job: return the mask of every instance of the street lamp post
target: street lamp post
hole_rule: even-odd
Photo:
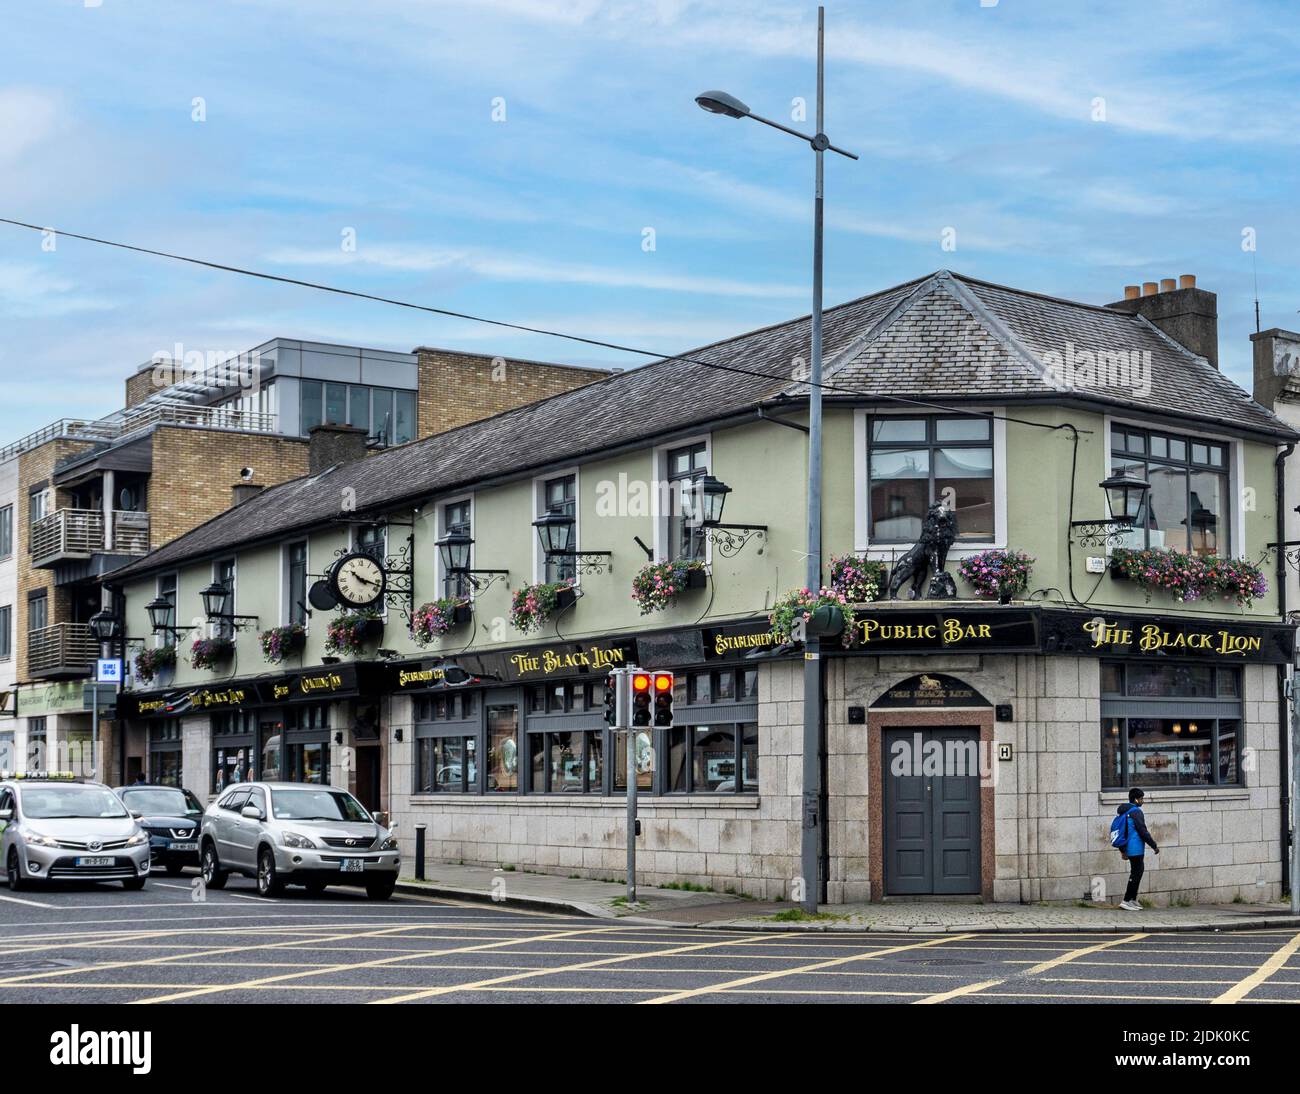
[[[815,154],[815,182],[809,421],[807,537],[807,586],[815,592],[821,586],[822,388],[823,195],[823,152],[830,150],[856,161],[856,155],[832,144],[824,133],[824,7],[818,7],[816,133],[811,136],[753,113],[746,104],[726,92],[709,91],[697,96],[696,102],[707,111],[735,118],[750,118],[807,142]],[[801,858],[802,908],[815,914],[820,894],[819,874],[821,835],[824,818],[820,816],[822,675],[818,637],[810,636],[805,641]]]

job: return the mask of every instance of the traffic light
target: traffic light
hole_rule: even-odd
[[[639,727],[652,725],[651,706],[654,674],[641,672],[637,672],[632,675],[632,727]]]
[[[657,672],[653,674],[654,706],[654,725],[658,727],[673,727],[673,717],[674,679],[672,672]]]
[[[604,717],[607,724],[611,726],[616,726],[618,722],[618,698],[617,677],[610,675],[605,679],[604,690]]]

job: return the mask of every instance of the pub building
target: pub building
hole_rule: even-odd
[[[616,880],[625,868],[626,750],[604,720],[604,677],[615,666],[673,671],[674,726],[639,731],[635,746],[641,885],[692,884],[774,900],[797,895],[804,820],[817,822],[822,899],[833,904],[944,895],[1011,903],[1116,897],[1126,871],[1105,834],[1130,785],[1142,786],[1161,857],[1143,887],[1154,903],[1276,900],[1286,885],[1289,820],[1285,683],[1295,659],[1295,630],[1273,571],[1280,534],[1277,463],[1300,436],[1216,371],[1203,339],[1191,350],[1175,342],[1196,324],[1158,329],[1163,313],[1062,301],[942,272],[827,311],[823,581],[836,558],[883,564],[886,577],[810,646],[772,628],[771,613],[804,583],[807,385],[787,382],[789,356],[807,343],[807,319],[753,333],[390,450],[356,455],[264,492],[108,576],[134,649],[177,646],[176,665],[152,685],[131,680],[117,707],[124,750],[154,776],[211,796],[237,778],[287,778],[343,785],[394,820],[406,846],[423,825],[428,859]],[[1150,358],[1149,390],[1066,386],[1024,364],[1053,352],[1063,331],[1076,346],[1123,346]],[[1240,568],[1250,595],[1178,596],[1117,564],[1123,548],[1167,559],[1172,549]],[[347,615],[341,572],[375,562],[374,637],[341,652],[327,644]],[[804,681],[810,662],[820,674],[820,785],[810,812],[803,798]],[[199,604],[232,647],[217,667],[189,665],[177,621],[194,618]],[[977,587],[966,564],[1000,551],[1024,553],[1033,569],[1024,585],[1000,593]],[[945,558],[912,600],[902,577],[923,551],[938,502],[951,517]],[[655,564],[690,564],[694,581],[660,603],[652,598]],[[293,654],[272,665],[257,640],[272,626],[303,631]],[[456,607],[436,634],[416,635],[416,617],[440,598]],[[637,485],[694,504],[638,508]],[[1213,296],[1191,288],[1163,306],[1213,307]],[[569,591],[543,619],[527,615],[558,587]],[[710,370],[708,357],[745,365],[744,372]],[[646,425],[646,391],[653,389],[656,422]]]

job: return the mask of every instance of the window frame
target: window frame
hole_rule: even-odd
[[[450,506],[467,505],[469,517],[467,534],[473,539],[475,519],[475,494],[469,493],[448,498],[437,503],[435,530],[435,540],[441,539],[452,530],[447,521],[447,511]],[[448,590],[451,577],[443,565],[441,551],[434,548],[434,586],[442,596],[462,595],[472,601],[474,597],[474,588],[468,577],[461,579],[462,593],[453,594]],[[469,565],[472,570],[475,564],[475,543],[470,544]]]
[[[677,439],[672,442],[657,446],[653,450],[653,547],[656,562],[676,561],[672,552],[672,508],[675,503],[674,483],[681,481],[685,476],[672,476],[670,456],[684,449],[693,449],[703,445],[704,468],[698,471],[699,478],[713,473],[712,433],[707,433]],[[703,555],[698,559],[710,567],[712,560],[712,544],[705,535]]]
[[[554,470],[543,475],[535,476],[533,480],[533,521],[538,520],[549,512],[546,501],[546,488],[550,483],[572,477],[574,486],[573,500],[574,514],[573,548],[575,552],[581,552],[581,480],[580,469],[576,466]],[[530,522],[527,532],[531,535],[534,583],[549,581],[547,562],[538,531]],[[573,574],[571,578],[556,577],[555,581],[570,581],[575,588],[579,586],[581,579],[575,561]]]
[[[936,447],[980,447],[991,444],[993,463],[993,534],[991,538],[955,540],[948,558],[958,561],[970,555],[993,549],[1005,549],[1008,542],[1007,439],[1005,407],[981,405],[964,408],[964,413],[927,413],[917,410],[874,407],[857,408],[854,413],[854,530],[855,552],[865,557],[885,561],[893,561],[912,542],[873,540],[870,533],[870,437],[872,420],[891,418],[944,418],[989,417],[991,428],[989,442],[924,442],[931,452]],[[933,483],[933,459],[929,480]],[[927,425],[927,437],[932,435]],[[909,447],[900,442],[898,447]]]
[[[0,507],[0,559],[9,559],[14,553],[14,507],[12,503]]]
[[[306,632],[310,631],[311,612],[307,600],[307,594],[310,587],[310,536],[286,542],[282,548],[282,625],[301,624]],[[297,547],[302,547],[302,590],[300,618],[295,618],[294,583],[294,564],[293,552]]]

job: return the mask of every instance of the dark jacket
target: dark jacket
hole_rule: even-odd
[[[1150,834],[1146,825],[1142,809],[1134,803],[1124,803],[1118,807],[1117,814],[1129,818],[1129,834],[1125,852],[1129,858],[1144,856],[1146,845],[1157,851],[1158,845]]]

